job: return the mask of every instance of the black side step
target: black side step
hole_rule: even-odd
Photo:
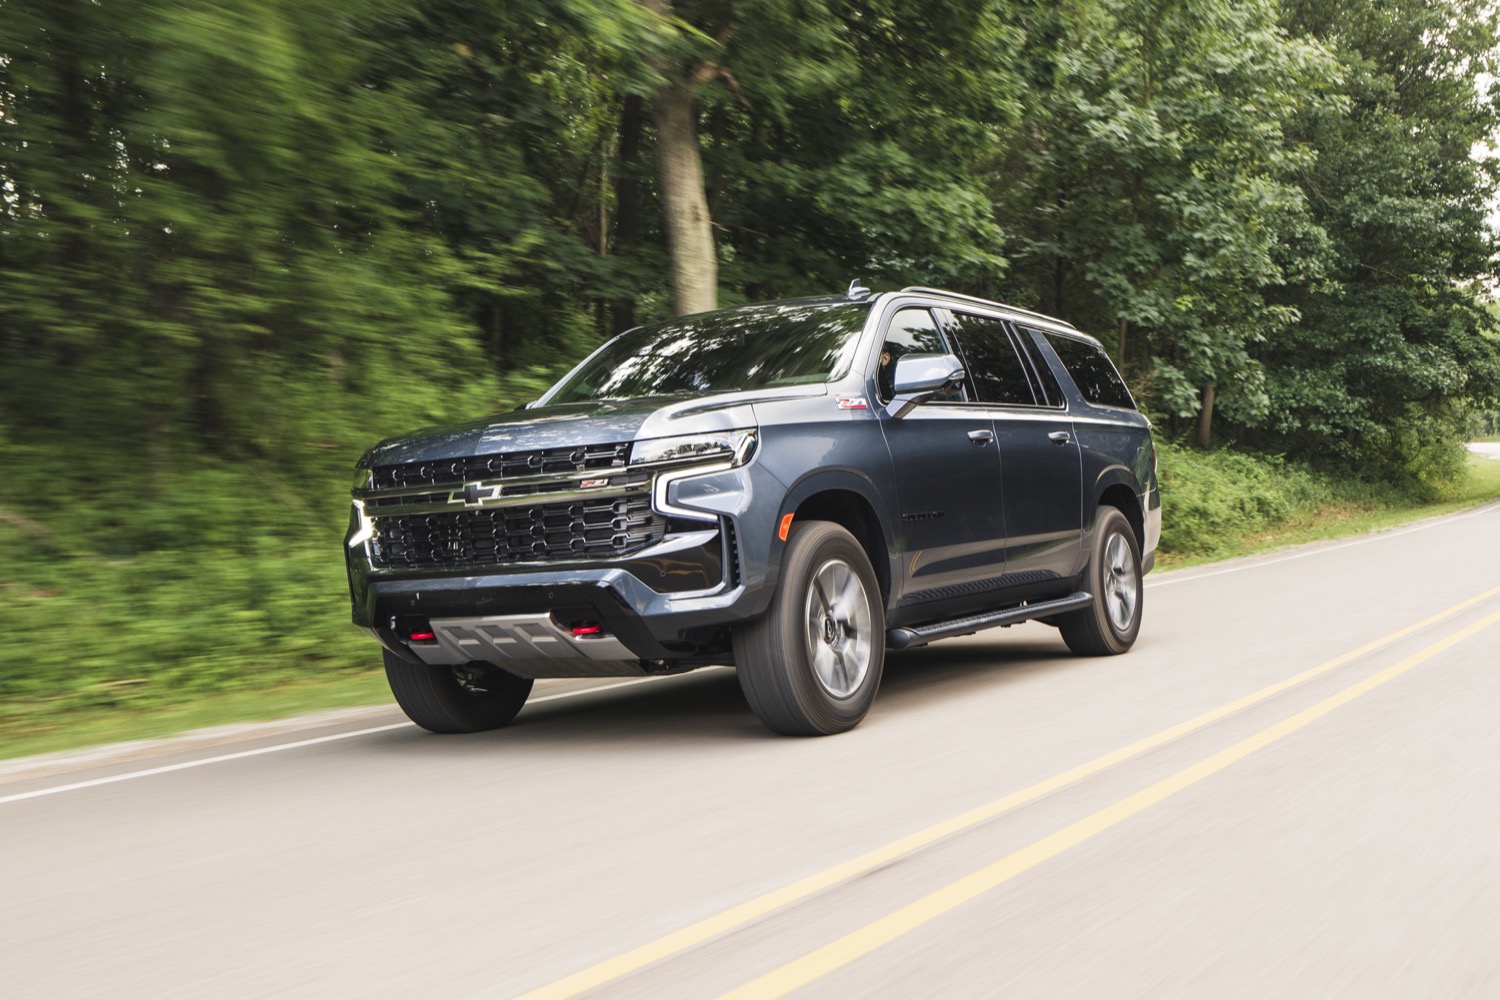
[[[937,639],[976,632],[984,629],[1015,624],[1025,621],[1086,607],[1094,601],[1091,594],[1080,591],[1063,598],[1031,604],[1024,604],[1014,608],[935,623],[913,628],[898,628],[887,631],[887,646],[893,649],[903,649],[921,645]]]

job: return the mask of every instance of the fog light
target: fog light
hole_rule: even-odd
[[[420,644],[437,644],[437,639],[435,631],[426,617],[411,615],[394,616],[391,621],[391,627],[400,639],[409,643]]]

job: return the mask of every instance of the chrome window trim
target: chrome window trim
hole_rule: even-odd
[[[1006,314],[998,318],[1007,319],[1022,316],[1056,327],[1061,331],[1079,332],[1073,325],[1045,314],[973,296],[922,286],[910,286],[901,290],[901,294],[909,294],[931,296],[941,300],[966,302]]]

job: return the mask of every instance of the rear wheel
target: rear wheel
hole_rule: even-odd
[[[781,578],[770,607],[762,618],[739,628],[733,636],[737,674],[751,709],[769,729],[787,735],[827,735],[848,730],[863,719],[874,699],[883,669],[885,638],[883,607],[875,574],[863,549],[848,531],[832,522],[808,521],[794,525],[782,560]]]
[[[414,723],[435,733],[468,733],[497,728],[508,724],[522,708],[533,686],[532,679],[518,677],[497,667],[474,663],[456,666],[416,664],[408,662],[385,649],[384,664],[389,684],[398,704]]]
[[[1093,596],[1093,603],[1088,607],[1056,617],[1056,622],[1069,649],[1081,655],[1115,655],[1127,651],[1137,638],[1141,623],[1143,590],[1138,541],[1126,516],[1115,507],[1105,506],[1098,510],[1085,585]]]

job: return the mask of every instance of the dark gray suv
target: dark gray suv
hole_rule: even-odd
[[[1054,625],[1074,652],[1100,656],[1129,650],[1141,627],[1142,575],[1150,569],[1160,531],[1160,503],[1150,427],[1099,343],[1063,322],[988,301],[926,288],[876,294],[854,286],[844,297],[798,299],[700,314],[630,331],[605,344],[524,410],[386,440],[358,462],[346,550],[354,621],[380,640],[392,693],[414,722],[436,732],[472,732],[509,723],[539,677],[642,676],[733,663],[750,706],[767,727],[786,734],[828,734],[854,727],[870,709],[887,651],[1032,619]]]

